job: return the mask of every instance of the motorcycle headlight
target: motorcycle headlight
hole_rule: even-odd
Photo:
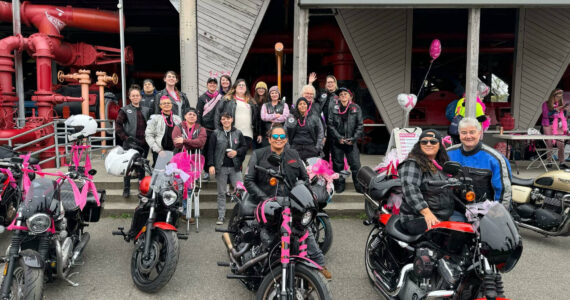
[[[304,226],[308,226],[311,222],[313,218],[313,212],[309,210],[304,213],[301,220],[301,224]]]
[[[178,197],[177,193],[175,191],[171,190],[167,190],[162,193],[162,198],[163,202],[166,206],[170,206],[174,204],[176,201]]]
[[[51,220],[50,216],[44,213],[38,213],[33,215],[26,220],[26,223],[30,233],[35,234],[40,234],[47,231],[51,226]]]

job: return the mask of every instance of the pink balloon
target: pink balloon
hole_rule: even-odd
[[[441,43],[438,39],[434,39],[431,44],[430,46],[430,50],[429,51],[433,61],[439,57],[441,53]]]

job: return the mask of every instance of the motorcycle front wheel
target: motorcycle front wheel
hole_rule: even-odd
[[[24,299],[39,300],[43,298],[44,270],[40,268],[31,268],[25,264],[23,258],[20,258],[16,267],[13,272],[13,276],[10,291],[10,300],[17,300]]]
[[[139,290],[148,293],[154,293],[158,291],[167,284],[173,275],[176,269],[179,256],[179,242],[175,231],[165,231],[157,228],[153,230],[149,256],[148,258],[144,258],[144,252],[145,234],[142,235],[133,252],[131,263],[131,273],[134,283]]]
[[[294,299],[326,300],[331,299],[330,291],[328,286],[328,282],[321,273],[320,274],[317,270],[306,267],[301,264],[297,264],[295,267],[295,276],[294,281],[295,285],[294,294]],[[257,292],[256,296],[257,300],[280,299],[281,283],[282,268],[278,267],[265,276]]]
[[[313,224],[314,236],[317,243],[324,255],[330,250],[333,240],[333,232],[332,225],[328,217],[317,217]]]

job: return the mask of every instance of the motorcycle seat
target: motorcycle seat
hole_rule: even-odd
[[[249,196],[249,194],[245,193],[244,196],[243,200],[241,202],[239,213],[240,216],[243,217],[249,216],[253,216],[258,203],[254,202],[252,198],[254,198]]]
[[[412,243],[416,241],[421,238],[422,234],[416,235],[411,235],[407,234],[401,222],[400,216],[396,215],[392,215],[389,220],[386,226],[387,231],[389,235],[390,235],[398,240],[408,243]]]
[[[401,187],[401,182],[399,178],[395,179],[390,179],[386,180],[382,178],[377,177],[372,180],[369,187],[369,194],[372,199],[379,200],[389,196],[390,191],[395,188]]]
[[[534,179],[525,179],[514,176],[512,176],[511,184],[514,185],[524,186],[528,187],[533,185],[534,183]]]

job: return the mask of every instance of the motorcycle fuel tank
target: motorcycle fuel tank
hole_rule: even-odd
[[[522,204],[531,202],[530,201],[530,196],[532,189],[529,187],[520,186],[516,185],[512,185],[512,200],[517,203]]]
[[[565,192],[570,194],[570,171],[563,170],[554,171],[548,172],[536,178],[534,184],[537,187],[545,188]]]

